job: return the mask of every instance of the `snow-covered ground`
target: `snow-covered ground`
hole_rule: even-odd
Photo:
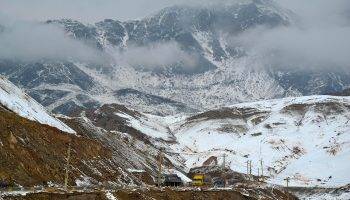
[[[107,199],[110,200],[117,200],[117,198],[109,191],[108,190],[105,194]]]
[[[349,200],[350,198],[350,193],[344,193],[336,195],[337,194],[331,194],[324,193],[320,194],[307,195],[303,195],[297,196],[302,200]]]
[[[49,125],[57,128],[65,132],[74,134],[76,132],[62,122],[49,114],[43,106],[42,106],[33,99],[26,94],[8,80],[0,76],[0,104],[4,106],[8,109],[16,113],[21,116],[31,120],[36,121],[40,123]]]
[[[120,117],[125,118],[130,126],[152,138],[161,139],[168,141],[174,139],[166,125],[162,122],[162,118],[154,115],[146,114],[136,118],[133,116],[128,115],[124,113],[116,113],[114,114]]]
[[[263,167],[263,174],[269,177],[268,182],[276,184],[285,185],[285,178],[291,177],[290,186],[313,186],[336,187],[345,185],[350,182],[350,174],[346,172],[350,167],[349,157],[350,153],[350,97],[318,96],[288,98],[238,104],[218,110],[215,114],[206,114],[201,117],[176,115],[178,116],[159,117],[151,115],[144,115],[139,119],[121,114],[117,114],[128,119],[129,125],[149,136],[166,140],[173,136],[175,142],[163,145],[169,153],[168,158],[174,162],[183,163],[187,169],[203,165],[206,160],[212,156],[217,157],[219,164],[223,162],[223,155],[226,154],[226,165],[236,171],[246,173],[247,161],[252,161],[252,170],[254,175],[261,174],[261,159]]]
[[[133,116],[119,112],[114,114],[127,120],[128,125],[138,130],[153,139],[154,145],[164,147],[168,158],[176,165],[183,164],[186,169],[202,165],[209,157],[216,156],[220,164],[223,160],[223,155],[226,155],[226,165],[237,172],[246,172],[247,161],[252,161],[253,174],[257,175],[263,173],[267,176],[270,183],[279,184],[285,184],[285,178],[290,177],[290,186],[313,186],[336,187],[345,185],[350,182],[350,176],[347,172],[350,168],[350,140],[350,97],[318,96],[307,96],[237,104],[232,106],[191,116],[180,115],[163,117],[147,114],[140,114],[140,116]],[[69,133],[75,133],[72,129],[48,113],[42,106],[4,78],[0,78],[0,103],[7,108],[28,119],[52,126]]]
[[[188,168],[202,165],[209,157],[214,156],[218,157],[219,162],[222,162],[222,155],[226,154],[226,163],[233,170],[246,173],[246,161],[251,160],[253,165],[253,174],[261,173],[261,159],[263,163],[263,174],[269,176],[269,182],[285,185],[285,178],[291,177],[290,186],[341,186],[350,183],[350,176],[347,172],[350,168],[350,137],[350,97],[314,96],[306,97],[290,98],[252,103],[237,104],[221,111],[239,109],[244,110],[255,109],[252,115],[231,117],[201,118],[190,120],[184,120],[181,125],[171,127],[178,143],[171,146],[174,151],[182,155],[186,160],[185,164]]]

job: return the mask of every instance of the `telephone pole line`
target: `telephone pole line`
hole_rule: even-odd
[[[263,166],[263,159],[260,159],[261,171],[261,175],[263,181],[264,179]]]
[[[163,154],[162,150],[163,152],[162,148],[159,152],[158,158],[159,156],[158,165],[158,187],[161,187],[162,177],[162,166],[163,158]]]
[[[69,142],[67,152],[66,164],[65,173],[64,188],[66,191],[68,187],[69,169],[70,164],[71,148],[71,142]]]
[[[224,181],[224,187],[226,187],[226,175],[225,171],[226,161],[226,155],[224,152],[223,157],[222,170],[222,174]]]

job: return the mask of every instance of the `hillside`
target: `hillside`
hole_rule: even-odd
[[[51,116],[33,100],[3,78],[1,89],[8,95],[1,98],[7,106],[1,104],[0,111],[1,136],[0,145],[2,161],[0,165],[1,172],[0,179],[17,186],[43,185],[62,186],[68,145],[70,142],[72,150],[69,184],[79,186],[89,186],[105,184],[109,186],[155,184],[160,148],[166,154],[163,163],[163,173],[176,173],[183,177],[194,167],[216,168],[223,164],[223,155],[225,155],[225,166],[233,177],[241,177],[239,181],[246,182],[246,161],[252,161],[252,174],[256,177],[263,172],[269,188],[270,184],[285,185],[285,178],[290,177],[289,185],[295,187],[294,192],[303,198],[310,197],[316,198],[324,196],[343,197],[348,189],[344,186],[349,183],[350,178],[346,173],[350,166],[345,161],[349,152],[350,99],[346,97],[326,96],[311,96],[270,100],[239,104],[215,110],[189,115],[178,115],[165,117],[142,113],[118,104],[105,105],[95,109],[77,111],[69,117],[62,116],[58,119]],[[46,124],[39,118],[33,118],[39,114],[65,127],[71,127],[73,135]],[[311,189],[316,186],[330,188],[315,190]],[[12,97],[11,104],[6,100],[8,96]],[[26,103],[26,109],[20,109],[23,103]],[[135,174],[140,171],[145,172],[142,176]],[[310,190],[301,187],[310,187]]]
[[[22,187],[38,185],[43,186],[58,186],[62,187],[64,180],[68,147],[71,146],[71,156],[69,170],[69,185],[78,186],[99,185],[108,181],[112,184],[141,184],[143,180],[140,180],[131,174],[127,169],[132,167],[132,165],[121,161],[123,155],[116,155],[112,148],[105,143],[96,139],[87,132],[83,132],[77,126],[73,126],[75,131],[58,119],[52,116],[39,104],[11,83],[5,79],[1,77],[0,82],[0,155],[1,159],[0,166],[0,180],[13,186]],[[137,153],[132,147],[127,147],[123,140],[116,138],[113,142],[118,144],[120,151],[124,145],[123,153],[130,152],[135,154],[131,156],[136,159]],[[102,134],[101,130],[93,132],[95,134]],[[91,127],[88,131],[94,131]],[[67,120],[66,117],[61,120]]]
[[[85,188],[97,188],[102,186],[108,188],[114,188],[114,195],[121,199],[135,198],[138,194],[140,199],[151,195],[156,199],[161,199],[168,195],[174,195],[180,198],[187,198],[191,196],[205,198],[214,198],[218,191],[212,191],[204,192],[188,189],[179,191],[167,189],[165,195],[163,190],[151,189],[157,174],[157,157],[159,153],[159,148],[167,148],[168,144],[176,143],[175,138],[161,117],[141,113],[116,104],[102,106],[97,110],[88,110],[77,112],[75,116],[69,117],[60,116],[60,120],[62,120],[74,130],[74,134],[67,133],[55,127],[40,123],[39,119],[34,118],[32,112],[27,112],[26,118],[19,115],[16,107],[5,106],[0,103],[0,155],[1,159],[0,166],[0,177],[1,183],[13,187],[13,190],[1,190],[0,199],[29,199],[34,198],[46,199],[56,197],[61,199],[68,198],[82,198],[86,197],[108,199],[114,196],[110,191],[98,190],[90,191]],[[257,185],[252,185],[246,192],[246,185],[240,188],[227,190],[222,198],[236,197],[246,199],[249,195],[251,199],[268,198],[277,195],[280,199],[293,198],[293,196],[277,189],[272,193],[268,186],[261,188]],[[163,173],[172,172],[184,177],[185,167],[177,161],[177,157],[166,155],[163,164]],[[20,102],[24,93],[13,85],[10,91],[3,88],[10,83],[3,78],[2,87],[12,98],[12,102]],[[68,184],[78,189],[64,194],[58,188],[62,189],[67,165],[67,152],[70,147],[70,152]],[[21,112],[30,110],[40,111],[63,125],[64,123],[46,113],[45,109],[38,110],[38,104],[26,95],[27,110],[22,109]],[[51,187],[51,193],[44,192],[42,188]],[[1,96],[2,102],[6,102],[6,96]],[[127,186],[132,189],[118,190]],[[37,191],[32,190],[32,186],[36,186]]]
[[[346,97],[318,96],[310,96],[308,97],[291,98],[239,104],[225,108],[210,111],[189,117],[183,121],[173,124],[170,128],[177,139],[178,144],[174,144],[171,148],[176,152],[182,154],[185,159],[185,165],[189,167],[200,166],[211,156],[217,157],[222,163],[222,154],[226,155],[227,166],[238,172],[246,172],[246,161],[251,160],[253,164],[253,174],[258,175],[258,167],[261,175],[260,159],[263,161],[263,174],[269,177],[267,181],[278,184],[285,184],[284,178],[291,177],[291,186],[340,186],[348,184],[350,177],[346,174],[350,166],[345,161],[349,153],[350,109],[350,99]]]
[[[71,134],[63,133],[57,129],[21,117],[3,107],[0,107],[0,155],[1,159],[0,166],[0,179],[5,182],[14,186],[32,186],[36,185],[53,186],[58,185],[62,186],[64,182],[64,176],[66,164],[65,160],[69,143],[71,143],[72,151],[71,167],[69,183],[71,185],[79,184],[81,182],[87,181],[86,176],[93,177],[98,181],[108,180],[108,176],[112,176],[116,178],[121,172],[113,172],[106,170],[112,165],[107,162],[111,157],[111,151],[103,146],[99,143],[83,137],[78,137]],[[103,174],[97,174],[91,170],[93,168],[100,170]],[[100,160],[100,164],[96,163]],[[93,165],[92,161],[96,161]]]
[[[344,90],[339,92],[332,93],[331,95],[338,96],[350,96],[350,88],[348,88]]]
[[[49,114],[43,106],[38,103],[14,85],[5,78],[0,75],[0,104],[4,107],[14,112],[20,116],[24,117],[30,120],[36,121],[40,123],[52,126],[57,128],[64,132],[71,133],[75,134],[75,131],[70,128],[60,121]]]
[[[121,131],[156,148],[163,148],[167,158],[187,173],[190,168],[216,163],[221,165],[223,161],[222,155],[226,154],[226,166],[237,172],[246,173],[247,160],[251,160],[253,165],[253,175],[261,175],[261,159],[263,163],[263,174],[269,177],[267,181],[274,184],[285,185],[285,178],[291,177],[290,186],[311,187],[315,186],[336,187],[347,185],[350,179],[346,172],[349,167],[344,161],[349,152],[350,102],[349,97],[323,96],[308,96],[303,97],[279,99],[239,104],[219,109],[191,115],[179,115],[162,117],[146,114],[131,110],[115,105],[106,105],[97,110],[85,113],[85,117],[91,120],[94,125],[112,131]]]

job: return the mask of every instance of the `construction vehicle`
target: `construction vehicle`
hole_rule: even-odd
[[[192,180],[193,180],[192,183],[193,186],[197,186],[199,187],[211,185],[211,179],[209,175],[207,175],[200,173],[196,173],[195,175],[194,173]]]
[[[194,174],[193,177],[192,185],[195,186],[204,186],[204,174]]]

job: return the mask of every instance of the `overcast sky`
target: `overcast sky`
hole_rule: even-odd
[[[160,9],[174,4],[174,2],[179,3],[188,2],[188,0],[0,0],[0,13],[4,14],[12,18],[32,20],[43,20],[55,18],[61,18],[63,17],[76,19],[87,22],[94,22],[108,18],[124,20],[141,18],[155,12]]]
[[[177,4],[194,4],[219,3],[240,0],[0,0],[0,15],[6,16],[11,19],[30,20],[42,20],[62,18],[71,18],[86,22],[94,22],[108,18],[123,20],[142,18],[155,12],[165,7]],[[275,0],[275,1],[299,14],[314,18],[318,15],[322,15],[331,14],[340,10],[349,11],[350,1],[348,0]]]

